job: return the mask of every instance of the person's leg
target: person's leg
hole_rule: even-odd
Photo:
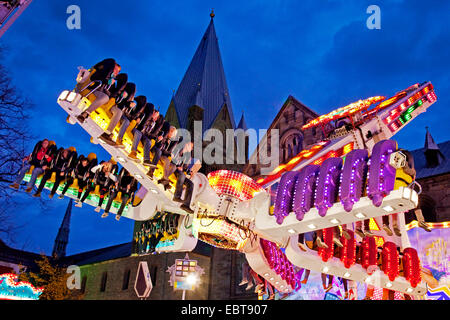
[[[194,186],[191,180],[186,178],[184,180],[184,184],[186,187],[185,194],[184,205],[185,205],[189,207],[192,199]],[[184,176],[184,173],[183,174]]]
[[[401,236],[401,232],[399,227],[398,224],[398,215],[397,213],[390,215],[392,216],[393,224],[393,228],[395,235],[399,237]]]
[[[50,193],[51,196],[53,196],[56,192],[62,180],[64,180],[64,174],[62,177],[61,174],[58,170],[56,173],[55,181]]]
[[[393,234],[392,229],[391,231],[390,226],[389,215],[386,215],[382,216],[382,221],[383,225],[382,227],[384,231],[385,231],[388,236],[392,236]]]
[[[84,121],[88,118],[91,113],[104,104],[106,104],[109,100],[109,96],[102,92],[97,90],[93,93],[96,98],[92,104],[84,111],[79,115],[78,114],[77,119],[80,123],[84,123]]]
[[[332,287],[334,276],[332,275],[328,275],[328,286],[329,288]]]
[[[305,269],[305,275],[302,281],[301,282],[302,284],[306,284],[307,282],[311,271],[309,269]]]
[[[345,293],[344,298],[344,299],[348,299],[349,294],[348,291],[348,280],[344,278],[342,278],[342,281]]]
[[[325,290],[327,290],[327,275],[323,273],[322,272],[321,276],[323,288]]]
[[[170,176],[175,172],[177,168],[176,167],[171,161],[168,157],[163,156],[162,158],[161,156],[161,160],[163,163],[164,167],[163,178],[164,182],[168,183],[169,179]]]
[[[113,191],[115,192],[110,192],[108,201],[104,211],[107,215],[110,211],[110,209],[115,198],[116,198],[118,191]]]
[[[34,195],[35,196],[39,196],[41,193],[48,179],[50,179],[53,172],[53,171],[48,169],[47,171],[46,169],[40,183],[36,192]]]
[[[419,224],[419,227],[423,228],[425,231],[429,232],[433,231],[431,229],[425,221],[422,211],[420,208],[416,208],[414,211],[414,213]]]
[[[333,230],[333,242],[339,247],[343,247],[343,245],[340,240],[340,231],[339,227],[334,227]]]
[[[157,164],[161,157],[162,153],[161,149],[157,148],[152,148],[151,151],[153,151],[154,155],[153,154],[153,159],[151,163],[153,165],[149,170],[147,174],[150,178],[153,178],[153,175]]]
[[[322,229],[316,231],[317,236],[316,239],[316,243],[319,248],[328,248],[328,245],[324,242],[322,238],[323,234],[323,233]]]
[[[130,194],[126,193],[123,193],[121,199],[121,204],[119,209],[117,213],[117,216],[121,216],[130,197]]]
[[[135,129],[133,132],[133,136],[132,151],[137,151],[138,146],[140,141],[141,141],[142,135],[142,133],[138,130]]]
[[[152,148],[152,150],[154,153],[154,155],[151,163],[156,166],[161,158],[162,154],[162,150],[159,148]],[[165,156],[164,158],[166,158]]]
[[[62,196],[63,197],[67,191],[69,187],[73,184],[74,180],[73,178],[69,176],[66,180],[66,182],[62,191],[60,197]]]
[[[100,188],[99,191],[99,200],[98,205],[95,209],[96,212],[100,212],[102,204],[103,204],[104,198],[107,193],[108,193],[108,189],[106,188]]]
[[[82,197],[81,198],[80,202],[84,202],[92,191],[94,191],[95,188],[96,187],[91,184],[93,183],[89,183],[89,184],[86,189]],[[80,193],[80,190],[79,191]]]
[[[149,137],[144,136],[143,138],[144,142],[144,163],[146,165],[156,166],[158,164],[156,163],[155,165],[153,160],[151,163],[150,159],[151,145],[151,139],[147,138]]]
[[[24,164],[19,173],[16,179],[13,184],[15,184],[19,185],[23,180],[26,174],[30,168],[32,166],[28,163],[24,163]]]
[[[179,172],[181,171],[177,170],[176,169],[175,174],[177,178],[177,180],[174,195],[174,199],[181,199],[182,196],[183,186],[186,179],[184,172]]]
[[[44,170],[42,168],[36,167],[38,168],[34,168],[33,172],[32,172],[30,180],[27,185],[27,190],[30,189],[30,192],[33,187],[35,183],[37,178]]]
[[[350,235],[347,231],[348,227],[347,229],[347,224],[345,224],[341,226],[342,228],[342,236],[348,240],[352,239],[351,238]]]
[[[304,244],[304,234],[300,234],[299,236],[298,243],[299,248],[303,251],[306,251],[306,248]]]
[[[249,267],[248,262],[244,262],[242,265],[241,270],[242,268],[242,279],[240,283],[239,282],[239,286],[241,286],[248,283],[249,275]]]
[[[101,106],[105,104],[109,101],[109,96],[106,94],[100,91],[96,91],[93,93],[96,98],[92,104],[90,105],[86,111],[89,115],[90,114],[94,111]]]
[[[81,195],[83,191],[87,185],[87,182],[83,180],[78,180],[78,194],[77,198],[80,199],[81,197]]]
[[[122,117],[122,122],[119,131],[117,139],[117,143],[122,142],[123,137],[130,124],[130,122],[127,117],[123,116]]]
[[[371,237],[375,235],[371,232],[370,227],[370,219],[366,219],[365,221],[364,219],[364,232],[365,236],[368,236]]]
[[[111,134],[121,118],[123,113],[123,111],[116,106],[118,105],[114,105],[111,109],[111,111],[113,115],[108,126],[106,131],[104,131],[108,134]]]

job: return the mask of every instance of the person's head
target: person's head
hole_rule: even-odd
[[[135,102],[136,101],[138,107],[140,108],[146,105],[147,100],[146,96],[140,95],[135,98]]]
[[[107,161],[103,163],[103,171],[106,172],[111,172],[112,168],[112,163],[109,161]]]
[[[89,162],[88,159],[84,158],[81,160],[82,167],[83,166],[84,167],[88,166]]]
[[[117,76],[121,70],[121,67],[117,62],[114,67],[114,72],[113,70],[114,76]]]
[[[175,137],[177,133],[177,131],[176,127],[172,126],[171,125],[168,133],[168,136],[170,139]]]
[[[152,119],[153,121],[157,121],[158,118],[160,114],[159,111],[155,110],[154,110],[152,115]]]
[[[193,148],[194,144],[192,141],[190,141],[186,143],[183,149],[184,149],[185,152],[191,152]]]
[[[49,145],[49,140],[48,139],[44,139],[42,142],[41,146],[44,148],[47,148]]]
[[[64,149],[62,154],[64,158],[67,158],[69,156],[70,150],[68,149]]]

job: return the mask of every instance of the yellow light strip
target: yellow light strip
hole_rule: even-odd
[[[437,222],[435,223],[431,222],[427,222],[427,226],[428,225],[430,229],[445,229],[450,228],[450,221],[445,221],[447,222]],[[408,231],[414,228],[419,227],[419,224],[417,220],[413,220],[413,221],[406,225],[405,227],[407,231]]]

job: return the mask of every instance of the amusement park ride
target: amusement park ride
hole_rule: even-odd
[[[0,37],[4,36],[3,35],[15,21],[23,12],[29,5],[33,0],[4,0],[0,2]]]
[[[415,249],[411,248],[405,228],[404,213],[418,206],[418,193],[414,177],[405,172],[408,163],[405,155],[390,138],[437,100],[431,82],[414,85],[387,99],[379,96],[361,100],[310,121],[302,129],[320,127],[326,138],[307,150],[302,151],[287,163],[279,166],[269,175],[256,181],[241,173],[227,170],[214,171],[207,176],[198,172],[192,178],[194,189],[191,204],[194,214],[189,213],[180,208],[180,204],[172,200],[175,178],[171,176],[171,187],[167,190],[155,182],[162,176],[163,165],[159,164],[153,180],[146,175],[148,168],[142,164],[143,148],[139,144],[138,157],[142,162],[129,160],[127,156],[131,149],[133,122],[123,138],[125,149],[121,149],[102,142],[98,137],[105,131],[111,117],[109,110],[114,100],[95,110],[84,123],[79,123],[76,117],[91,104],[95,97],[87,88],[91,83],[89,79],[78,84],[78,90],[65,90],[59,96],[57,102],[68,114],[67,123],[78,124],[92,136],[91,142],[99,144],[137,179],[141,186],[133,200],[128,204],[123,216],[138,221],[148,221],[167,213],[178,214],[178,232],[163,246],[157,247],[156,252],[173,252],[192,251],[199,240],[214,246],[244,252],[251,268],[280,292],[290,293],[300,286],[296,273],[301,268],[307,269],[381,287],[415,296],[421,296],[427,292],[426,283],[421,281],[420,264]],[[389,235],[382,229],[364,237],[355,233],[354,225],[369,219],[380,226],[383,216],[396,214],[401,236],[395,234]],[[308,232],[316,232],[326,246],[316,248],[303,246],[298,236]],[[347,232],[339,239],[343,246],[334,252],[334,231],[338,228]],[[373,265],[381,267],[378,276],[370,275],[366,270]],[[111,211],[115,213],[119,204],[117,198]],[[95,205],[95,195],[85,202]],[[51,189],[53,177],[45,186]],[[67,197],[75,197],[75,193],[67,192]]]

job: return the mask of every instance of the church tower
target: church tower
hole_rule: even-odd
[[[220,130],[225,139],[226,129],[235,129],[236,126],[232,108],[230,96],[225,75],[214,24],[214,12],[210,13],[211,20],[202,38],[186,72],[179,86],[171,100],[165,119],[178,128],[188,129],[191,133],[191,137],[194,137],[194,121],[202,121],[202,128],[201,132],[196,132],[198,141],[202,141],[201,137],[198,136],[211,128]],[[223,168],[223,166],[212,165],[214,166],[202,167],[202,172],[206,173],[216,169]]]
[[[69,237],[70,227],[70,223],[72,208],[72,204],[73,200],[70,199],[61,225],[54,243],[53,251],[52,252],[52,256],[56,256],[57,258],[61,258],[66,256],[66,248],[68,243]]]

